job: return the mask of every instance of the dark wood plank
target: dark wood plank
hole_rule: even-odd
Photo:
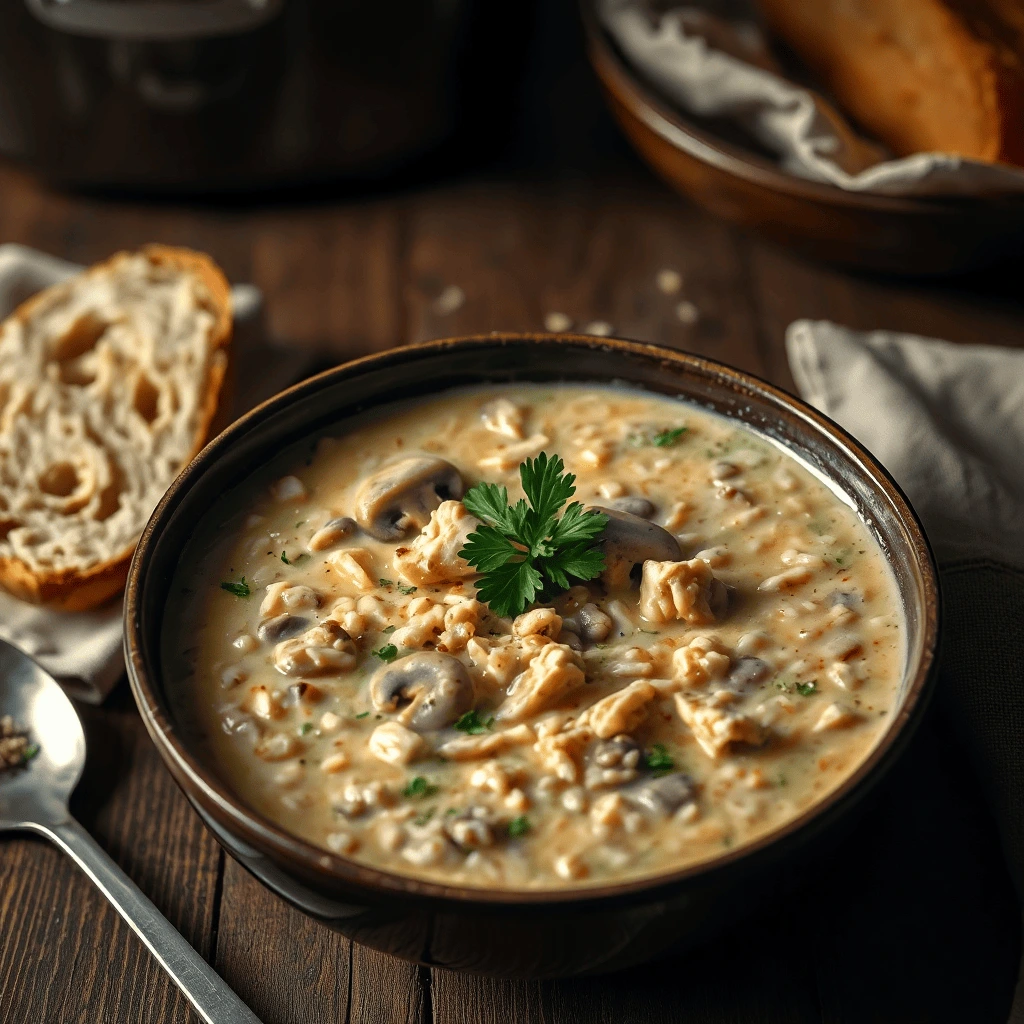
[[[232,859],[226,860],[223,883],[224,889],[218,925],[216,968],[265,1024],[285,1024],[292,1021],[339,1022],[347,1021],[351,972],[351,944],[340,935],[316,924],[267,890]]]
[[[409,341],[494,330],[544,331],[547,313],[562,313],[583,332],[595,321],[607,324],[616,335],[669,345],[764,372],[754,341],[756,320],[743,285],[745,273],[733,230],[702,215],[647,178],[630,177],[608,181],[529,186],[512,182],[486,182],[430,192],[414,199],[409,228]],[[680,274],[683,284],[677,294],[664,294],[655,283],[659,272],[668,269]],[[466,299],[457,309],[447,311],[442,297],[451,286],[461,289]],[[675,311],[684,300],[698,309],[697,323],[685,324]]]
[[[245,221],[251,256],[251,280],[265,292],[268,330],[272,339],[280,345],[327,350],[339,361],[401,343],[400,251],[402,227],[402,206],[395,200],[345,205],[329,205],[254,212]]]
[[[790,390],[796,390],[785,357],[783,340],[787,326],[797,318],[828,319],[861,330],[883,329],[908,332],[969,344],[1024,345],[1024,307],[1019,279],[1012,268],[996,268],[989,274],[952,282],[929,283],[857,276],[826,266],[813,264],[769,244],[751,238],[748,246],[750,276],[749,293],[757,311],[761,345],[769,375]]]
[[[179,993],[147,951],[86,877],[64,856],[42,840],[4,837],[0,860],[0,1022],[15,1024],[30,1021],[93,1024],[97,1021],[198,1021]],[[84,710],[90,751],[86,772],[73,802],[73,812],[174,925],[202,953],[208,956],[221,854],[167,774],[122,686],[109,708]]]

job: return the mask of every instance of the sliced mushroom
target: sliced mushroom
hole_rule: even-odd
[[[261,623],[257,630],[257,636],[261,641],[269,643],[276,643],[297,635],[305,630],[310,624],[310,620],[304,617],[283,613]]]
[[[313,551],[321,551],[330,547],[353,534],[357,528],[355,520],[346,516],[331,519],[315,532],[309,542],[309,548]]]
[[[422,529],[430,519],[431,512],[445,500],[461,498],[464,488],[459,471],[450,463],[434,456],[416,455],[404,458],[383,467],[363,482],[356,496],[356,519],[361,527],[377,539],[387,541],[399,540],[413,528]]]
[[[608,788],[622,785],[633,781],[637,776],[641,761],[642,753],[639,746],[632,737],[622,734],[607,740],[597,740],[587,750],[584,757],[585,763],[584,784],[589,790]]]
[[[402,721],[410,727],[419,731],[430,731],[440,729],[453,723],[472,707],[474,695],[472,681],[465,666],[455,657],[443,653],[427,651],[411,655],[378,670],[370,681],[370,693],[375,709],[379,711],[395,711],[401,702],[409,702],[401,716]]]
[[[674,813],[677,809],[693,800],[695,796],[695,787],[692,779],[686,774],[679,771],[656,778],[648,779],[636,785],[623,790],[623,795],[632,803],[658,815],[666,817]]]
[[[728,674],[726,681],[727,687],[732,690],[739,690],[754,686],[768,679],[773,673],[772,666],[758,657],[743,657],[734,663]]]
[[[653,503],[645,498],[628,495],[614,499],[609,502],[609,507],[617,511],[623,512],[644,519],[650,519],[655,513],[656,509]]]
[[[708,604],[714,618],[719,621],[726,617],[729,608],[732,591],[726,584],[716,577],[713,577],[709,585],[709,591]]]
[[[602,578],[610,589],[624,589],[638,586],[643,563],[648,560],[663,561],[681,561],[682,554],[677,540],[664,528],[630,513],[593,505],[591,510],[603,513],[610,518],[602,535],[606,566]]]

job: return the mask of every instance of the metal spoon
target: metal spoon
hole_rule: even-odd
[[[261,1024],[256,1017],[69,813],[68,801],[82,774],[86,752],[83,729],[73,705],[53,678],[29,657],[16,648],[0,640],[0,715],[11,715],[18,727],[26,730],[39,752],[22,767],[0,772],[0,831],[27,830],[46,836],[64,850],[93,881],[150,950],[193,1005],[206,1024]]]

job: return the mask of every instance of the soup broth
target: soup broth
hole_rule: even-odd
[[[903,625],[896,587],[879,546],[851,508],[789,454],[744,427],[687,403],[626,388],[565,385],[508,385],[455,391],[346,423],[286,452],[223,499],[203,520],[178,569],[164,632],[164,666],[172,687],[187,703],[219,772],[246,804],[288,831],[337,854],[389,871],[460,885],[517,889],[586,886],[683,868],[758,838],[798,816],[848,777],[875,744],[894,706],[904,667]],[[601,576],[547,592],[520,615],[499,615],[476,595],[480,576],[459,553],[480,524],[458,499],[479,480],[504,485],[513,504],[523,496],[519,465],[543,452],[561,457],[576,483],[573,498],[610,516],[600,540],[605,565]]]

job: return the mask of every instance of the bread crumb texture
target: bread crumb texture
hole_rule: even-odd
[[[87,608],[109,598],[123,586],[131,554],[147,520],[169,484],[206,441],[226,368],[231,325],[230,290],[222,273],[206,256],[186,250],[151,246],[137,253],[123,253],[33,297],[0,325],[0,583],[21,598],[71,609]]]

